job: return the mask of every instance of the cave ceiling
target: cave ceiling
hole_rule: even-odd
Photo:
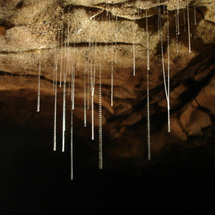
[[[66,82],[66,114],[70,118],[71,102],[71,89],[72,71],[75,70],[75,108],[74,112],[75,124],[74,133],[87,142],[91,135],[91,110],[86,111],[87,128],[83,127],[85,90],[87,99],[90,95],[90,69],[94,68],[95,76],[94,112],[95,118],[95,141],[98,141],[99,110],[99,73],[101,69],[102,91],[102,109],[103,139],[106,157],[114,158],[130,158],[146,156],[147,152],[147,70],[149,75],[151,127],[151,146],[152,154],[156,155],[176,145],[183,147],[195,146],[199,144],[206,144],[214,136],[215,96],[215,26],[215,0],[195,0],[191,1],[181,0],[151,0],[147,1],[135,0],[130,1],[118,0],[43,0],[39,1],[15,0],[6,1],[0,0],[0,121],[3,126],[42,128],[47,129],[53,132],[54,101],[55,93],[53,84],[57,83],[58,100],[57,127],[61,142],[61,137],[64,73]],[[167,132],[167,103],[164,90],[163,71],[163,65],[168,71],[168,64],[170,69],[170,79],[171,133]],[[36,112],[38,89],[38,71],[40,66],[40,86],[41,94],[40,113]],[[113,107],[111,103],[111,85],[113,77]],[[150,70],[146,69],[149,60]],[[158,7],[161,13],[158,18]],[[56,65],[58,73],[56,80]]]

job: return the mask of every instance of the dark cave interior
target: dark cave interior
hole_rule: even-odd
[[[182,214],[195,214],[198,212],[209,214],[213,211],[213,204],[215,155],[215,148],[213,144],[187,149],[170,154],[166,153],[166,158],[171,157],[171,159],[158,160],[150,165],[145,157],[145,162],[149,164],[145,167],[129,168],[128,166],[115,163],[116,167],[112,166],[99,170],[88,161],[87,154],[86,145],[82,144],[80,138],[76,137],[76,142],[74,146],[74,180],[70,181],[70,160],[69,149],[64,153],[59,151],[55,152],[52,151],[52,132],[38,128],[33,130],[29,128],[6,128],[1,126],[0,147],[0,176],[1,203],[0,210],[1,214],[12,214],[12,210],[19,214],[82,214],[83,211],[89,214],[95,214],[98,212],[104,214],[125,214],[131,210],[131,213],[136,214],[142,213],[147,214]]]
[[[214,215],[215,169],[215,44],[214,15],[215,1],[185,0],[140,1],[136,0],[105,0],[42,0],[38,1],[16,0],[6,1],[0,0],[0,211],[1,215],[23,214],[30,215],[55,214],[59,215],[80,214],[148,214],[153,215],[172,214],[197,214]],[[70,144],[70,125],[74,123],[74,180],[70,180],[71,163]],[[103,152],[104,170],[98,170],[98,145],[102,142]],[[66,129],[66,150],[62,154],[61,149],[63,125]],[[53,151],[53,131],[57,132],[57,151]],[[73,122],[70,118],[72,104],[75,106]],[[152,160],[147,159],[149,144],[151,148]],[[171,123],[171,133],[167,132],[167,123]],[[40,113],[36,112],[37,104],[40,104]],[[83,124],[83,116],[87,122],[87,128]],[[171,111],[167,108],[170,98]],[[95,135],[95,141],[91,140],[91,134]],[[100,126],[102,132],[98,132]]]

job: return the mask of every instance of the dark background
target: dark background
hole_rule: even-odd
[[[121,169],[116,163],[117,167],[111,166],[105,163],[102,171],[97,170],[97,166],[89,164],[86,158],[88,151],[84,148],[80,138],[75,137],[74,156],[74,181],[70,181],[70,160],[69,149],[64,153],[52,151],[52,132],[35,129],[35,130],[20,127],[18,128],[1,128],[0,141],[0,214],[39,214],[83,214],[94,214],[98,212],[101,214],[124,214],[128,213],[137,214],[196,214],[197,212],[203,214],[213,214],[215,201],[214,194],[214,186],[215,148],[212,144],[196,149],[187,149],[183,152],[166,155],[167,156],[172,156],[171,163],[168,159],[140,168],[127,168],[125,164]]]

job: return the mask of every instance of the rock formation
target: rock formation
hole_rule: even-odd
[[[40,128],[53,132],[54,100],[53,82],[55,82],[55,69],[57,60],[58,74],[57,80],[58,90],[57,134],[59,145],[61,144],[62,111],[63,87],[59,87],[63,79],[63,75],[66,70],[67,108],[67,132],[69,140],[70,111],[71,107],[70,96],[71,84],[71,71],[75,70],[75,90],[74,131],[75,135],[83,140],[82,144],[89,145],[92,150],[97,151],[99,115],[99,69],[101,65],[102,72],[103,140],[104,152],[104,157],[109,164],[117,159],[147,159],[147,105],[146,101],[147,89],[147,39],[146,22],[148,18],[149,39],[150,73],[151,151],[154,158],[177,147],[183,148],[209,144],[214,136],[215,96],[215,78],[214,74],[215,64],[215,39],[214,16],[215,4],[213,0],[204,1],[198,0],[188,1],[189,8],[186,0],[151,0],[147,1],[135,0],[128,1],[122,0],[65,0],[61,1],[57,0],[26,1],[14,0],[8,1],[0,0],[0,117],[1,127],[23,127]],[[87,128],[83,128],[84,108],[84,80],[86,80],[86,92],[90,95],[90,70],[91,66],[95,71],[95,145],[90,142],[91,128],[91,111],[87,109]],[[171,83],[170,88],[171,118],[171,132],[167,133],[167,104],[165,96],[162,69],[162,50],[165,64],[165,70],[167,70],[168,47],[170,54],[169,59]],[[36,113],[38,82],[38,72],[39,64],[41,64],[41,113]],[[111,106],[111,72],[112,68],[114,76],[114,107]],[[189,54],[189,29],[192,52]],[[158,6],[161,12],[159,27],[158,19]],[[135,52],[135,76],[133,76],[134,54]],[[170,38],[168,46],[167,33],[168,25]],[[161,33],[163,46],[161,46]]]

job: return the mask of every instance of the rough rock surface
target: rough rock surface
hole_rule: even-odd
[[[19,0],[4,1],[0,0],[0,114],[1,127],[18,126],[35,128],[40,127],[53,131],[53,120],[54,98],[53,85],[56,57],[58,69],[58,86],[60,86],[61,79],[60,70],[67,71],[67,93],[70,89],[70,68],[75,68],[75,134],[83,139],[83,144],[90,144],[96,153],[97,144],[91,144],[90,139],[91,110],[87,111],[88,128],[83,128],[84,73],[88,77],[91,66],[95,69],[95,125],[98,126],[99,80],[99,67],[102,67],[102,98],[103,112],[104,158],[110,162],[115,159],[134,158],[146,158],[147,147],[146,134],[146,84],[147,56],[146,9],[148,9],[150,56],[150,100],[151,122],[151,140],[152,156],[156,157],[167,150],[171,150],[174,146],[189,147],[207,143],[214,136],[215,96],[215,80],[214,76],[215,62],[215,20],[214,16],[215,4],[214,0],[202,1],[198,0],[189,2],[189,13],[192,53],[188,51],[188,29],[186,1],[180,0],[179,5],[177,0],[126,1],[122,0],[105,1],[79,0],[66,0],[62,1],[50,0],[35,1]],[[170,27],[170,55],[171,89],[170,97],[171,105],[171,133],[167,133],[167,118],[166,101],[163,84],[161,39],[158,29],[158,5],[161,5],[161,23],[164,57],[166,71],[168,52],[167,30],[168,22]],[[59,143],[61,139],[62,111],[62,88],[58,87],[58,115],[57,120]],[[36,114],[39,58],[41,65],[41,112]],[[111,69],[112,65],[114,70],[114,106],[112,107],[110,101]],[[177,9],[179,13],[180,34],[178,36],[178,53],[177,55],[176,18]],[[135,56],[136,76],[133,78],[133,56],[135,44]],[[68,92],[67,99],[67,116],[70,116],[70,96]],[[90,84],[89,79],[87,79],[87,91],[89,94]],[[96,126],[96,139],[98,139],[97,130]],[[196,12],[196,26],[194,21]],[[68,128],[70,123],[68,118]]]

